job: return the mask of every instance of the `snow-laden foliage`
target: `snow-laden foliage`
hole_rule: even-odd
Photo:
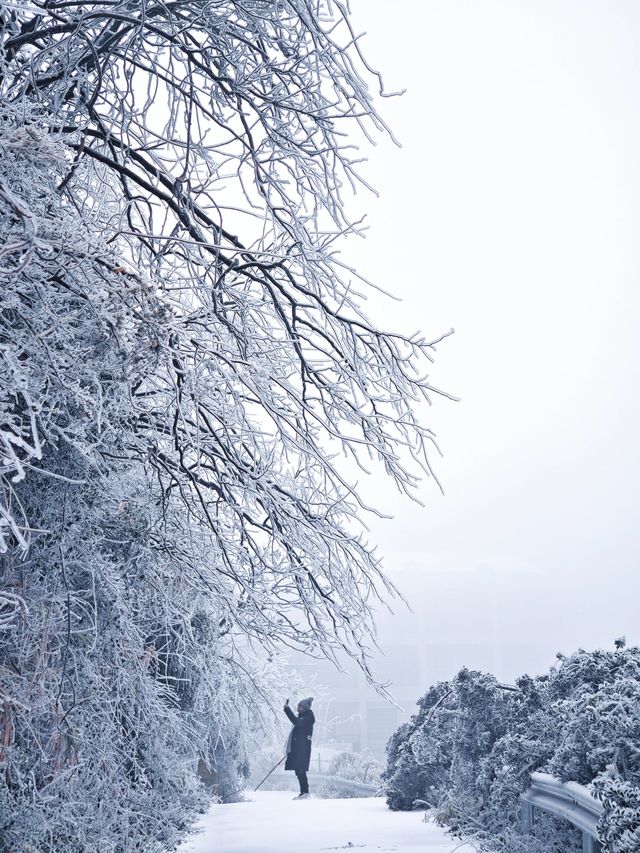
[[[605,814],[598,827],[602,850],[606,853],[637,853],[640,849],[640,784],[635,784],[613,777],[604,775],[597,778],[594,784],[594,791],[605,807]]]
[[[158,842],[175,840],[185,825],[185,818],[204,798],[195,772],[199,758],[215,770],[224,761],[242,763],[244,747],[237,734],[245,724],[246,708],[232,700],[238,690],[236,674],[224,658],[234,648],[223,635],[224,611],[219,597],[207,596],[186,578],[185,559],[197,560],[207,543],[186,535],[175,507],[161,512],[162,493],[136,455],[130,429],[137,416],[129,389],[155,369],[156,356],[148,338],[165,313],[144,282],[123,273],[93,224],[62,203],[54,188],[68,164],[62,147],[56,147],[36,125],[16,127],[5,121],[0,138],[3,204],[0,227],[10,245],[22,223],[12,214],[20,205],[37,225],[37,240],[25,263],[11,274],[0,297],[3,357],[12,370],[4,374],[4,419],[18,436],[28,423],[37,437],[38,456],[17,455],[20,470],[7,482],[6,506],[20,532],[2,558],[2,580],[9,604],[4,606],[0,657],[3,710],[1,722],[0,849],[77,850],[124,850],[142,842],[151,851]]]
[[[360,751],[347,751],[343,752],[333,758],[327,771],[327,775],[333,775],[347,779],[375,785],[379,783],[383,765],[368,751]]]
[[[345,211],[340,188],[360,185],[352,144],[342,135],[380,127],[368,90],[356,70],[358,48],[342,48],[352,37],[341,7],[323,3],[219,0],[205,3],[181,0],[171,4],[78,2],[49,4],[38,13],[6,7],[1,79],[7,99],[31,106],[47,135],[58,140],[72,156],[55,189],[103,229],[127,279],[148,281],[165,314],[150,325],[147,358],[156,360],[141,382],[129,382],[135,416],[131,436],[170,503],[181,502],[193,525],[210,531],[218,571],[226,576],[233,593],[235,616],[246,632],[268,642],[273,636],[301,648],[364,645],[369,623],[368,602],[381,578],[378,563],[364,544],[356,523],[362,504],[336,463],[337,454],[378,459],[401,489],[410,489],[420,468],[427,472],[431,432],[417,421],[412,405],[432,390],[425,373],[433,346],[421,338],[379,333],[361,314],[354,273],[342,266],[338,254],[342,237],[358,230]],[[13,249],[16,265],[27,260],[29,216],[17,228],[26,246]],[[21,424],[23,442],[34,444],[27,424]],[[105,196],[115,197],[105,212]]]
[[[493,676],[463,669],[453,680],[431,687],[418,703],[420,710],[391,737],[387,749],[387,768],[384,774],[388,803],[392,809],[410,809],[418,805],[431,807],[439,820],[456,834],[472,838],[483,849],[517,851],[581,851],[580,834],[568,824],[538,811],[533,836],[519,836],[520,797],[528,786],[530,773],[540,769],[564,780],[589,785],[606,807],[599,828],[604,853],[630,853],[639,849],[640,810],[640,648],[613,651],[579,651],[559,663],[546,676],[518,678],[515,688],[499,684]]]
[[[360,73],[370,74],[342,6],[303,0],[179,0],[169,3],[79,0],[41,3],[0,2],[0,627],[0,849],[151,851],[173,843],[203,798],[202,776],[220,796],[234,797],[246,771],[246,734],[259,730],[260,710],[274,694],[270,655],[283,645],[333,657],[338,648],[355,656],[367,674],[372,602],[389,586],[358,525],[364,506],[338,461],[341,453],[362,466],[367,458],[378,460],[401,491],[410,490],[419,471],[428,472],[432,433],[417,420],[416,405],[433,391],[427,376],[433,342],[380,332],[361,313],[356,275],[339,261],[342,239],[359,231],[340,194],[362,186],[354,143],[383,128]]]
[[[346,751],[338,754],[331,761],[327,769],[322,772],[327,776],[351,780],[377,786],[381,786],[381,775],[383,768],[382,764],[366,750],[361,752]],[[313,792],[320,797],[345,799],[363,796],[357,792],[351,791],[326,779]]]

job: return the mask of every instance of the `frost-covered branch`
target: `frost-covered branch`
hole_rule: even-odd
[[[267,695],[260,662],[277,648],[290,647],[335,659],[341,649],[354,656],[369,677],[373,603],[392,589],[361,531],[366,504],[340,460],[345,456],[360,467],[377,460],[400,491],[411,494],[420,474],[429,474],[434,437],[418,418],[419,404],[438,392],[428,377],[435,341],[381,331],[364,316],[358,291],[365,283],[339,259],[342,242],[361,230],[360,219],[349,212],[355,191],[369,191],[359,170],[361,146],[386,127],[374,109],[365,78],[371,76],[341,4],[302,0],[38,1],[26,5],[0,1],[0,365],[0,533],[3,633],[10,638],[0,655],[0,680],[4,697],[2,813],[12,813],[11,837],[69,850],[69,827],[82,827],[77,849],[150,850],[177,837],[200,796],[194,769],[199,762],[235,778],[243,758],[242,715]]]

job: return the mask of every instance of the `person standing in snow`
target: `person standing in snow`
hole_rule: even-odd
[[[294,770],[300,785],[300,794],[293,799],[305,799],[309,797],[307,773],[310,763],[312,736],[315,719],[311,706],[313,700],[311,696],[300,701],[297,706],[298,714],[297,718],[289,706],[289,700],[287,699],[283,710],[293,725],[287,741],[285,770]]]

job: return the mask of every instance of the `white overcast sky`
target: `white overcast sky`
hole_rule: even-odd
[[[354,0],[351,13],[368,59],[382,71],[388,90],[408,89],[404,97],[380,102],[380,108],[402,144],[401,150],[384,143],[372,152],[364,173],[380,192],[380,200],[357,200],[369,213],[370,236],[349,248],[349,260],[404,301],[396,305],[371,301],[369,311],[380,323],[433,336],[454,326],[456,334],[440,347],[431,380],[462,398],[461,404],[437,402],[428,415],[445,455],[434,463],[447,493],[443,499],[431,482],[423,485],[424,511],[396,498],[377,481],[367,487],[396,519],[372,527],[389,572],[412,591],[419,577],[428,596],[431,571],[492,571],[522,578],[523,621],[535,621],[565,648],[606,644],[625,631],[629,641],[640,642],[638,498],[640,494],[639,405],[640,344],[638,339],[640,250],[640,3],[620,0],[394,0]],[[544,617],[525,610],[531,584],[554,600],[555,623],[543,626]],[[460,603],[444,600],[438,604],[453,615]]]

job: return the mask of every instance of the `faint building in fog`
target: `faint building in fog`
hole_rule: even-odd
[[[530,614],[540,613],[547,592],[536,576],[523,577],[522,573],[497,572],[487,565],[466,571],[424,572],[417,566],[407,566],[395,579],[411,606],[413,613],[400,603],[395,605],[395,614],[380,612],[377,619],[379,643],[384,653],[373,661],[374,673],[382,683],[386,684],[400,708],[380,697],[353,663],[347,663],[348,673],[337,672],[330,664],[300,657],[295,660],[295,668],[326,688],[326,696],[315,703],[318,720],[317,743],[333,743],[356,750],[368,749],[376,756],[383,757],[387,740],[396,728],[416,710],[415,703],[431,684],[451,677],[463,667],[491,672],[502,681],[511,682],[520,674],[544,672],[554,662],[556,650],[541,631],[539,621]]]

